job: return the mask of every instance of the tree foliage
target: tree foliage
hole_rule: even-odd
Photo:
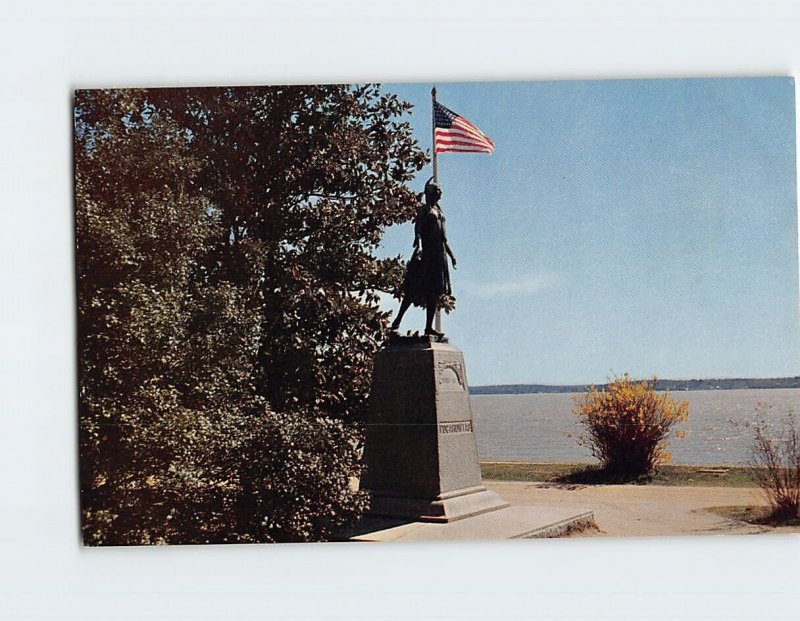
[[[372,357],[387,318],[377,306],[377,291],[397,290],[399,262],[373,256],[385,227],[411,217],[416,201],[406,184],[425,162],[404,118],[410,107],[374,86],[333,86],[309,87],[79,91],[75,108],[75,167],[81,475],[86,541],[96,543],[142,543],[162,541],[280,541],[322,538],[362,510],[364,499],[347,484],[359,472],[356,423],[363,420]]]

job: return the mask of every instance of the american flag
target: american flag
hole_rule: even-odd
[[[464,118],[435,101],[434,102],[434,145],[436,153],[447,152],[473,152],[492,153],[494,149],[494,143],[474,125]]]

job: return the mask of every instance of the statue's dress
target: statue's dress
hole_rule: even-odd
[[[447,240],[446,234],[445,217],[437,205],[428,208],[427,206],[422,208],[415,219],[415,237],[421,241],[421,253],[416,251],[409,262],[404,285],[405,296],[416,306],[426,307],[426,300],[438,300],[443,295],[452,295],[445,245]]]

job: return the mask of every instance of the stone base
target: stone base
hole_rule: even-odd
[[[418,332],[412,333],[409,331],[406,335],[402,335],[397,332],[390,332],[388,336],[387,343],[390,345],[401,345],[405,346],[432,343],[449,343],[449,338],[445,335],[438,336],[421,334]]]
[[[442,337],[395,337],[375,356],[369,418],[366,426],[365,455],[366,471],[360,485],[372,495],[372,515],[431,522],[459,520],[484,512],[495,511],[508,505],[496,493],[487,491],[482,484],[463,354]]]
[[[593,512],[570,509],[547,507],[514,506],[456,521],[440,522],[403,521],[383,518],[366,517],[356,527],[340,532],[336,539],[342,541],[379,542],[402,541],[464,541],[543,538],[563,536],[576,529],[586,528],[595,524]]]
[[[422,522],[449,522],[463,519],[484,513],[499,510],[511,506],[496,493],[481,486],[446,494],[442,494],[436,499],[424,499],[401,497],[373,495],[371,508],[369,512],[369,516],[384,517],[407,518]]]

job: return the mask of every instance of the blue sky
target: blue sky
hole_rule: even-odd
[[[794,83],[790,78],[729,79],[711,79],[437,84],[437,100],[479,126],[496,144],[495,154],[439,154],[439,172],[450,242],[460,262],[452,277],[458,307],[442,321],[450,340],[465,352],[470,383],[602,383],[611,372],[668,378],[800,375],[800,333],[795,152]],[[430,149],[430,84],[387,84],[384,88],[415,104],[411,117],[416,137],[424,148]],[[414,227],[409,223],[388,230],[380,254],[410,254]],[[423,312],[413,309],[404,319],[402,330],[424,328]],[[420,192],[431,168],[422,171],[414,185]],[[387,298],[383,305],[396,312],[399,303]]]

